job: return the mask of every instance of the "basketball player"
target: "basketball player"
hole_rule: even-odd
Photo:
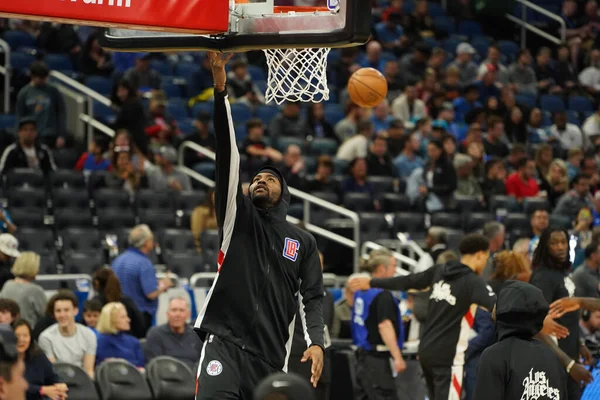
[[[323,295],[324,291],[319,257],[314,237],[285,220],[291,196],[281,173],[273,167],[262,167],[252,178],[247,197],[243,194],[239,178],[240,160],[227,93],[225,64],[231,56],[208,52],[214,81],[214,124],[216,139],[216,179],[215,202],[220,244],[217,275],[196,321],[195,328],[204,342],[198,369],[196,400],[221,399],[252,399],[254,389],[261,380],[275,372],[287,372],[295,315],[300,302],[302,320],[306,334],[307,347],[301,361],[312,360],[311,383],[316,387],[323,368]]]

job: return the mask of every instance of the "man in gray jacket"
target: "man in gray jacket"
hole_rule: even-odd
[[[537,95],[537,81],[535,72],[531,66],[531,55],[528,49],[522,49],[518,55],[517,62],[511,65],[508,70],[508,75],[509,87],[511,87],[515,93]]]
[[[561,196],[554,210],[554,215],[559,215],[566,216],[574,220],[582,207],[588,207],[593,210],[593,201],[590,192],[590,179],[588,175],[578,174],[573,178],[572,183],[573,189]]]
[[[477,80],[478,74],[478,67],[472,60],[476,51],[472,45],[466,42],[458,44],[456,51],[456,60],[449,65],[458,68],[460,74],[459,83],[464,87],[471,84]]]

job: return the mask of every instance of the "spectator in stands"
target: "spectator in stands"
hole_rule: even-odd
[[[339,143],[339,139],[335,133],[333,127],[325,118],[324,107],[322,103],[308,103],[308,115],[307,120],[308,124],[308,128],[310,132],[309,136],[313,138],[325,138],[334,140]]]
[[[520,160],[529,156],[524,145],[520,143],[515,143],[512,147],[508,157],[507,157],[505,165],[508,172],[511,173],[517,170],[518,166]]]
[[[350,325],[353,305],[354,307],[354,291],[348,286],[347,282],[352,278],[366,275],[363,273],[356,273],[349,276],[348,280],[345,285],[343,291],[343,297],[334,304],[334,314],[331,332],[331,337],[338,339],[351,339],[352,337]]]
[[[258,169],[268,163],[278,163],[282,161],[283,155],[277,150],[270,146],[267,146],[264,139],[264,127],[262,121],[254,118],[246,121],[247,138],[241,143],[241,151],[247,155],[248,164],[247,166],[248,170],[253,171]]]
[[[457,186],[457,179],[456,172],[444,153],[442,142],[435,140],[431,140],[427,146],[427,151],[428,157],[422,171],[421,183],[418,186],[419,202],[424,202],[427,209],[432,211],[428,201],[434,196],[441,202],[442,206],[448,204]]]
[[[523,112],[518,106],[513,106],[506,114],[504,118],[506,135],[512,143],[525,143],[528,136],[526,122]],[[514,95],[509,95],[512,96],[514,99]]]
[[[580,208],[589,206],[590,210],[593,206],[593,201],[590,192],[590,176],[579,174],[572,179],[572,190],[571,190],[560,197],[553,212],[554,214],[559,215],[567,216],[573,219],[575,219]]]
[[[34,281],[39,272],[40,258],[38,254],[31,252],[23,252],[16,260],[12,268],[12,272],[15,278],[6,282],[3,287],[0,296],[6,298],[16,301],[19,305],[22,318],[35,325],[40,317],[43,315],[47,300],[43,289],[38,285]]]
[[[145,364],[144,357],[141,346],[138,339],[126,333],[131,330],[131,322],[125,307],[122,303],[114,302],[109,302],[102,309],[98,323],[98,342],[96,360],[96,365],[110,359],[122,359],[129,362],[139,368],[143,368]]]
[[[374,187],[373,184],[367,181],[367,161],[363,158],[356,158],[349,163],[349,176],[342,182],[341,187],[342,195],[348,193],[364,193],[369,195],[372,200],[374,209],[378,212],[381,208],[381,206]]]
[[[384,72],[385,62],[381,56],[382,52],[382,47],[380,43],[374,40],[372,40],[367,43],[364,59],[360,63],[361,67],[368,67],[373,68],[381,72]]]
[[[93,286],[94,290],[97,294],[93,300],[99,302],[101,308],[108,303],[114,302],[118,302],[124,305],[131,320],[132,324],[132,330],[127,332],[138,338],[143,338],[146,332],[145,327],[146,322],[140,311],[132,298],[124,294],[121,288],[121,284],[112,269],[104,267],[97,270],[93,276]]]
[[[483,143],[474,141],[476,142],[470,142],[466,149],[466,154],[472,159],[473,165],[473,174],[477,180],[481,180],[485,175],[485,157]]]
[[[409,177],[415,169],[424,167],[424,160],[417,154],[421,146],[421,141],[418,134],[415,132],[411,132],[404,143],[404,148],[401,154],[396,157],[393,162],[399,177],[405,179]]]
[[[11,271],[12,266],[14,259],[18,258],[21,254],[18,249],[19,242],[11,233],[0,234],[0,291],[6,282],[14,278],[14,276]]]
[[[563,149],[578,148],[584,148],[584,137],[582,132],[578,126],[569,122],[565,112],[557,112],[554,116],[554,123],[550,128],[550,134],[559,140]]]
[[[179,145],[181,133],[174,118],[168,115],[166,111],[166,107],[168,103],[166,93],[162,90],[157,90],[152,92],[149,104],[149,112],[147,125],[145,129],[146,135],[150,137],[150,144],[152,148],[168,145],[175,146]]]
[[[159,90],[161,86],[161,77],[158,72],[150,67],[151,53],[136,53],[135,58],[135,66],[126,71],[123,78],[130,82],[137,92],[147,92],[153,90]]]
[[[29,168],[42,171],[45,175],[56,168],[51,151],[47,146],[36,141],[37,134],[35,117],[24,117],[19,120],[18,133],[18,141],[5,149],[0,160],[0,174],[5,174],[15,168]]]
[[[473,56],[477,53],[474,47],[469,42],[463,42],[458,45],[456,49],[456,59],[449,66],[458,68],[459,72],[459,82],[461,86],[465,87],[474,83],[478,76],[478,67],[473,61]]]
[[[168,356],[176,358],[185,363],[194,371],[201,356],[202,343],[199,337],[187,322],[190,318],[191,314],[189,301],[182,297],[175,297],[170,299],[167,312],[167,323],[159,326],[153,327],[148,333],[146,344],[144,349],[146,360],[150,361],[153,358],[161,356]]]
[[[384,133],[389,129],[389,125],[393,118],[390,114],[390,110],[388,101],[384,99],[381,103],[374,107],[373,112],[371,118],[371,122],[373,123],[375,132],[377,135]]]
[[[21,120],[26,117],[32,117],[34,122],[38,129],[40,142],[51,148],[61,148],[65,146],[65,137],[67,133],[66,126],[66,110],[63,98],[57,88],[48,82],[49,71],[46,65],[42,62],[36,61],[30,65],[29,72],[30,72],[31,82],[20,90],[17,99],[15,107],[16,117],[19,122],[19,130],[21,127]]]
[[[441,48],[437,47],[432,50],[431,55],[428,61],[427,71],[433,71],[433,74],[436,80],[444,76],[444,71],[446,63],[446,52]]]
[[[538,50],[536,58],[536,64],[534,67],[537,83],[537,89],[540,94],[558,94],[562,93],[562,88],[557,85],[555,77],[556,77],[556,73],[551,63],[551,50],[547,47],[543,47]]]
[[[433,96],[438,92],[439,85],[436,74],[434,70],[430,68],[425,71],[424,77],[417,85],[418,97],[422,100],[427,104],[433,101]],[[440,95],[438,95],[438,102],[442,102],[444,98]],[[433,118],[433,113],[431,109],[429,111]]]
[[[88,151],[82,154],[75,165],[75,170],[80,171],[107,171],[110,167],[110,161],[103,156],[108,150],[109,141],[106,136],[94,135],[88,146]]]
[[[448,249],[447,244],[447,230],[443,227],[433,226],[428,229],[425,239],[425,249],[435,263],[436,259],[437,260],[440,255]],[[413,271],[414,274],[421,271]]]
[[[277,114],[271,121],[268,129],[269,135],[273,138],[277,138],[282,136],[293,137],[303,139],[310,135],[310,131],[307,122],[302,116],[300,112],[301,111],[300,104],[296,102],[286,102],[281,113]]]
[[[147,182],[146,176],[138,169],[136,169],[132,161],[132,158],[129,147],[115,147],[115,151],[113,155],[111,174],[105,176],[105,185],[110,188],[120,188],[126,190],[132,195],[136,190],[142,186],[146,186]]]
[[[373,136],[373,125],[369,120],[359,121],[357,133],[349,139],[344,142],[339,148],[336,157],[342,160],[351,161],[357,158],[366,158],[368,153],[368,146],[370,138]]]
[[[515,93],[537,95],[537,82],[534,70],[531,66],[531,55],[528,49],[521,49],[518,54],[517,61],[510,66],[508,70],[508,78],[509,86]]]
[[[75,318],[78,313],[78,300],[74,293],[67,291],[62,291],[53,299],[54,305],[53,312],[57,322],[42,332],[39,337],[39,345],[45,354],[52,363],[59,362],[64,362],[73,364],[83,368],[93,380],[94,377],[94,367],[96,355],[97,341],[95,333],[90,329],[82,325],[75,322]]]
[[[17,302],[11,299],[5,298],[0,298],[0,324],[11,324],[15,320],[20,317],[20,308]]]
[[[207,192],[204,204],[201,205],[194,208],[190,219],[191,225],[191,229],[198,251],[201,251],[201,235],[203,231],[217,229],[216,210],[214,200],[215,193],[213,189],[211,189]]]
[[[232,64],[232,68],[230,72],[228,72],[227,81],[228,93],[232,100],[238,103],[244,104],[253,109],[254,109],[261,104],[264,104],[264,96],[256,85],[248,72],[246,59],[240,57]]]
[[[453,166],[456,172],[457,180],[457,185],[454,194],[460,196],[476,197],[481,201],[483,201],[483,194],[480,186],[473,174],[473,160],[468,155],[462,154],[458,154],[454,157]]]
[[[495,221],[489,221],[483,227],[483,234],[490,242],[489,246],[490,256],[482,273],[482,278],[488,281],[495,271],[494,258],[493,258],[495,254],[503,249],[506,235],[505,227],[502,223]]]
[[[588,94],[597,98],[600,96],[600,49],[593,49],[590,54],[590,62],[589,66],[582,71],[579,75],[579,82],[582,87],[586,90]]]
[[[443,137],[442,141],[443,143],[444,151],[449,160],[452,161],[454,158],[457,152],[457,145],[456,138],[453,136],[449,134],[445,134]]]
[[[507,67],[501,63],[501,52],[497,44],[492,44],[488,47],[487,58],[480,64],[478,74],[480,76],[489,70],[489,65],[495,66],[496,70],[496,74],[495,76],[496,82],[503,86],[507,83],[508,79],[507,75],[508,71]]]
[[[482,185],[482,189],[484,196],[487,200],[489,202],[492,197],[496,195],[504,195],[506,191],[504,182],[506,178],[506,170],[502,159],[491,157],[485,164],[485,176]]]
[[[506,189],[506,194],[515,197],[518,201],[522,201],[524,198],[531,197],[537,197],[539,194],[539,187],[534,177],[535,175],[535,164],[533,160],[526,158],[522,158],[517,165],[517,170],[508,176],[505,183]]]
[[[98,299],[94,298],[95,299],[86,300],[84,304],[83,313],[83,321],[86,326],[91,329],[97,335],[98,333],[96,328],[102,307],[102,303]]]
[[[600,286],[600,275],[599,271],[600,265],[600,243],[596,242],[591,242],[585,249],[585,261],[584,265],[576,269],[572,275],[572,279],[575,284],[575,296],[580,297],[599,298],[600,294],[599,290]]]
[[[529,122],[527,126],[528,136],[528,143],[535,144],[533,145],[558,140],[555,138],[551,137],[549,133],[542,127],[543,121],[543,115],[541,109],[536,107],[530,112]]]
[[[489,98],[499,98],[501,94],[498,84],[496,82],[496,67],[491,64],[487,64],[486,67],[487,69],[482,72],[479,72],[478,76],[479,80],[475,83],[478,88],[479,96],[479,100],[482,104],[486,104]]]
[[[539,180],[543,181],[544,177],[548,175],[553,158],[553,148],[548,144],[546,143],[539,146],[535,152],[536,174]]]
[[[591,178],[593,174],[598,173],[598,164],[595,157],[591,154],[586,154],[582,160],[580,164],[580,169],[582,174],[589,175],[591,180]]]
[[[580,169],[581,163],[584,158],[584,153],[582,149],[576,148],[572,148],[568,150],[567,157],[567,164],[569,180],[571,181],[576,175],[580,173]]]
[[[600,355],[600,310],[594,311],[583,310],[579,324],[580,334],[586,346],[590,351],[593,357],[597,360]]]
[[[338,122],[335,126],[334,131],[340,142],[343,142],[355,135],[358,131],[358,126],[359,122],[363,120],[365,116],[365,110],[357,105],[351,102],[349,102],[346,107],[345,114],[345,118]]]
[[[98,40],[99,34],[95,33],[89,36],[86,41],[81,52],[81,61],[80,59],[81,72],[87,75],[105,76],[106,77],[110,76],[114,67],[111,61],[110,53],[106,51],[99,45]]]
[[[67,24],[59,24],[51,22],[45,22],[40,26],[40,30],[36,39],[36,46],[43,49],[47,52],[52,53],[68,53],[72,62],[73,66],[77,67],[77,63],[79,59],[79,54],[81,50],[80,41],[73,25]]]
[[[287,148],[283,157],[283,164],[280,169],[283,176],[289,186],[302,190],[304,185],[304,181],[306,172],[306,167],[304,158],[301,149],[298,145],[292,144],[287,147]]]
[[[431,54],[431,49],[427,44],[419,43],[414,46],[412,53],[402,57],[399,63],[399,68],[403,82],[405,82],[409,85],[414,85],[421,80],[427,68],[427,64]]]
[[[387,176],[391,177],[395,175],[395,170],[390,156],[387,151],[387,140],[382,136],[375,136],[370,146],[370,150],[367,157],[367,169],[371,176]]]
[[[387,99],[390,103],[396,98],[401,95],[403,89],[405,84],[400,73],[398,60],[394,59],[393,60],[389,60],[385,63],[384,76],[386,79],[388,87]]]
[[[154,152],[154,159],[155,163],[158,167],[148,172],[148,177],[149,185],[152,190],[159,191],[170,190],[178,192],[184,191],[188,191],[192,189],[191,182],[189,176],[178,170],[173,166],[177,161],[177,153],[174,148],[167,146],[162,146]]]
[[[406,140],[404,125],[402,121],[397,119],[395,119],[390,122],[390,126],[387,133],[388,147],[388,152],[392,158],[396,158],[402,151]]]
[[[394,117],[402,121],[406,125],[427,116],[427,110],[424,102],[417,98],[417,91],[415,86],[409,85],[404,89],[404,94],[393,101],[392,106],[392,113]]]
[[[32,339],[32,328],[28,321],[21,319],[17,319],[11,324],[17,339],[17,350],[19,358],[25,363],[25,378],[29,385],[27,391],[27,400],[40,400],[44,399],[61,400],[66,400],[68,388],[66,384],[62,383],[58,375],[54,372],[52,364],[48,359],[44,353]]]
[[[0,234],[7,233],[12,234],[17,230],[17,226],[15,225],[9,212],[4,208],[0,206]],[[3,263],[2,259],[2,255],[0,255],[0,270]],[[0,276],[0,290],[2,281]]]
[[[488,119],[487,124],[488,131],[486,137],[483,142],[484,148],[487,156],[494,156],[500,158],[504,158],[508,156],[509,152],[509,146],[503,141],[505,134],[503,121],[498,117],[493,116]]]
[[[340,60],[339,60],[333,64],[332,69],[335,73],[336,81],[336,87],[340,88],[346,86],[352,73],[361,68],[357,61],[358,52],[356,47],[347,47],[341,49],[340,54]],[[212,88],[212,75],[208,86]]]
[[[446,70],[444,81],[441,84],[442,89],[446,94],[446,99],[449,101],[453,101],[461,96],[462,90],[459,79],[460,79],[460,71],[457,67],[453,66],[449,66]]]
[[[204,112],[200,112],[193,121],[194,131],[190,134],[185,136],[185,141],[190,141],[203,147],[214,152],[216,143],[214,134],[209,130],[210,118],[210,114]],[[212,162],[202,153],[193,151],[192,149],[188,149],[184,154],[184,164],[192,169],[197,164],[201,162]]]
[[[148,145],[149,139],[145,132],[146,122],[147,121],[146,112],[135,88],[129,80],[121,79],[115,87],[111,99],[112,107],[116,110],[117,116],[114,125],[115,131],[124,130],[130,133],[134,143],[142,154],[148,155]]]
[[[57,322],[54,316],[54,306],[56,299],[61,298],[71,292],[67,289],[59,289],[56,293],[49,298],[46,307],[44,315],[39,319],[33,330],[33,339],[37,342],[41,333],[45,330]]]
[[[567,192],[569,188],[569,181],[567,165],[563,160],[555,159],[551,163],[547,175],[540,175],[541,184],[540,189],[546,192],[548,200],[551,206],[554,207],[561,196]]]
[[[327,192],[334,193],[339,195],[340,191],[340,187],[338,181],[334,180],[332,177],[334,170],[334,166],[332,158],[325,155],[318,157],[316,173],[314,179],[306,181],[306,190],[310,192]]]
[[[142,224],[135,227],[131,230],[128,240],[130,247],[112,262],[112,268],[114,272],[121,284],[123,294],[132,298],[137,307],[143,314],[145,323],[143,329],[145,333],[151,325],[158,306],[158,296],[162,293],[166,292],[172,285],[171,280],[166,278],[158,282],[155,273],[154,265],[153,265],[147,254],[154,250],[154,235],[147,225]]]
[[[600,104],[599,102],[596,112],[589,116],[584,122],[582,128],[583,132],[586,137],[586,143],[589,139],[592,143],[596,137],[600,136]]]
[[[463,92],[463,96],[457,98],[453,101],[453,105],[455,112],[455,117],[456,121],[461,122],[466,122],[467,113],[468,114],[477,108],[481,108],[484,106],[478,101],[479,95],[479,91],[476,85],[466,85]]]
[[[577,77],[575,69],[571,63],[570,58],[570,52],[568,47],[564,45],[558,46],[557,55],[557,59],[554,65],[556,72],[556,82],[560,87],[564,88],[568,91],[572,90],[576,86],[577,82]]]
[[[387,18],[383,20],[375,25],[375,31],[377,35],[377,38],[381,43],[384,48],[398,54],[402,52],[403,48],[407,47],[408,39],[404,34],[404,30],[401,24],[402,16],[401,12],[396,11],[387,14]]]
[[[548,228],[549,224],[549,216],[548,212],[544,209],[537,209],[532,213],[530,220],[531,231],[533,236],[529,243],[529,247],[528,251],[529,257],[531,260],[535,251],[539,243],[539,239],[543,231]]]

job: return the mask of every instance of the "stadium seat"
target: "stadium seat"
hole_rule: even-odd
[[[529,197],[524,199],[522,204],[523,212],[528,215],[532,215],[536,210],[543,209],[549,211],[551,210],[550,204],[546,198]]]
[[[58,267],[57,269],[58,261],[57,252],[53,251],[49,253],[43,253],[39,254],[40,256],[40,267],[39,274],[46,275],[53,275],[58,273]]]
[[[436,30],[446,34],[451,35],[456,32],[456,26],[454,18],[450,16],[440,16],[433,19],[433,25]]]
[[[448,228],[455,229],[462,229],[462,222],[463,218],[460,214],[456,213],[444,212],[438,212],[431,215],[431,226],[435,226]]]
[[[12,51],[18,51],[22,47],[35,47],[35,37],[23,31],[19,30],[8,30],[3,34],[2,39],[7,42]]]
[[[367,178],[367,182],[372,184],[374,188],[376,193],[381,193],[381,194],[389,192],[394,192],[395,178],[387,176],[370,176]]]
[[[94,251],[90,252],[69,252],[64,255],[64,273],[69,274],[88,274],[92,275],[96,271],[104,266],[105,262],[103,253],[98,251]]]
[[[470,213],[463,214],[464,220],[464,230],[468,233],[473,232],[477,230],[482,229],[484,225],[488,222],[495,221],[496,219],[496,215],[492,213],[486,212],[476,212]]]
[[[528,233],[531,229],[530,224],[530,219],[528,215],[523,213],[509,213],[504,220],[504,224],[507,232],[518,231],[524,233]]]
[[[93,102],[93,109],[94,117],[99,120],[105,123],[111,124],[116,119],[116,115],[114,110],[110,107],[104,104],[97,102]]]
[[[445,10],[440,4],[429,2],[428,5],[428,11],[430,16],[434,19],[447,15]]]
[[[509,58],[509,63],[513,61],[516,61],[517,54],[518,54],[520,50],[520,46],[516,43],[512,41],[503,40],[499,40],[497,44],[499,48],[501,53]]]
[[[187,253],[198,254],[192,232],[188,229],[164,229],[158,233],[158,239],[162,253],[173,253],[182,254]]]
[[[88,182],[88,188],[91,194],[98,189],[107,187],[105,182],[106,178],[110,173],[107,171],[94,171],[89,175]]]
[[[260,67],[253,65],[247,65],[247,70],[253,82],[260,81],[265,81],[267,78],[264,70]]]
[[[337,153],[338,145],[335,140],[327,138],[314,138],[310,143],[310,153],[316,156],[325,155],[329,155],[333,156]]]
[[[573,222],[571,218],[566,216],[555,214],[551,214],[550,217],[549,222],[550,220],[550,226],[556,226],[567,230],[572,228],[573,226]]]
[[[212,102],[196,102],[192,108],[192,115],[195,119],[199,114],[205,114],[212,115],[214,107],[214,103]]]
[[[22,187],[20,188],[13,188],[8,191],[8,205],[11,210],[22,208],[35,208],[41,210],[46,210],[46,194],[44,190],[30,187]]]
[[[29,67],[36,59],[33,55],[17,52],[12,52],[10,55],[10,65],[14,71],[18,71],[23,74],[26,74]]]
[[[102,400],[152,400],[152,395],[144,377],[140,371],[133,365],[123,360],[111,360],[102,362],[96,369],[96,382],[100,391]]]
[[[386,212],[394,212],[409,211],[411,208],[411,203],[409,197],[402,193],[385,193],[383,196],[383,210]]]
[[[52,202],[53,208],[55,211],[68,208],[76,212],[82,211],[83,212],[89,212],[90,208],[90,204],[88,192],[86,190],[78,189],[80,190],[72,189],[55,189],[53,192]]]
[[[63,229],[68,227],[87,228],[92,227],[93,223],[93,219],[91,211],[89,209],[73,208],[63,208],[55,211],[54,216],[54,224],[57,230]]]
[[[216,230],[206,230],[201,233],[200,239],[201,245],[203,252],[206,250],[214,251],[218,251],[220,247],[218,231]]]
[[[63,54],[48,54],[44,57],[44,61],[50,70],[57,70],[63,72],[71,72],[74,70],[73,65],[70,59],[67,55]]]
[[[470,38],[482,34],[482,30],[481,26],[478,22],[470,20],[465,20],[460,22],[458,26],[458,34],[466,36]]]
[[[197,254],[187,253],[180,254],[176,253],[163,253],[164,262],[168,267],[169,271],[175,274],[179,277],[188,279],[193,275],[200,272],[216,272],[216,268],[213,267],[211,263],[206,262],[203,254],[195,253]]]
[[[470,212],[479,211],[483,209],[482,204],[477,197],[469,196],[462,196],[454,195],[454,199],[456,206],[458,212]]]
[[[56,373],[60,377],[60,381],[64,383],[68,386],[68,398],[71,400],[100,400],[94,382],[85,371],[79,366],[62,362],[57,362],[53,364],[53,368]]]
[[[183,102],[172,99],[168,101],[166,110],[168,115],[176,120],[189,118],[188,110],[186,106]]]
[[[249,107],[242,103],[235,103],[230,105],[232,118],[236,123],[244,123],[253,117],[252,111]]]
[[[345,117],[343,110],[342,110],[338,108],[328,108],[324,110],[324,117],[325,121],[334,126]]]
[[[256,117],[260,119],[265,125],[269,124],[269,123],[280,111],[278,107],[265,105],[260,105],[256,110]]]
[[[596,108],[593,103],[589,98],[581,96],[570,96],[568,100],[568,104],[567,106],[569,110],[579,112],[595,112]]]
[[[536,100],[534,95],[526,94],[519,94],[515,96],[515,99],[517,104],[526,106],[530,108],[534,108],[536,104]]]
[[[174,212],[171,210],[166,211],[151,209],[146,210],[140,210],[139,216],[140,223],[147,224],[153,231],[157,231],[161,229],[168,228],[172,228],[176,227],[176,221]]]
[[[41,210],[36,208],[30,209],[23,208],[21,209],[10,210],[10,214],[13,221],[19,228],[40,228],[44,226],[44,212]]]
[[[206,197],[206,193],[198,190],[199,191],[184,191],[180,192],[174,197],[175,207],[177,210],[192,211],[196,207],[204,204]]]
[[[93,194],[95,207],[97,210],[107,208],[115,208],[125,210],[131,210],[131,204],[130,197],[128,192],[122,189],[97,189]]]
[[[389,239],[391,234],[389,225],[385,218],[385,214],[376,212],[362,212],[359,214],[360,222],[360,227],[361,231],[360,235],[361,242],[370,241],[374,241],[380,239]]]
[[[164,60],[154,59],[150,61],[150,68],[160,73],[160,75],[166,76],[170,76],[173,75],[173,70],[169,62]]]
[[[88,76],[85,81],[85,85],[89,88],[99,93],[104,96],[109,97],[112,91],[112,85],[111,81],[107,78],[102,76]]]
[[[287,149],[290,145],[295,145],[299,146],[303,154],[304,152],[305,154],[305,140],[297,137],[282,136],[277,139],[277,149],[283,153],[285,153]]]
[[[516,212],[520,211],[520,206],[518,202],[515,197],[506,195],[496,195],[491,197],[489,201],[489,205],[490,211],[495,212],[499,209],[503,209],[509,212]]]
[[[86,253],[101,252],[103,248],[102,242],[104,238],[96,228],[82,228],[68,227],[58,233],[62,240],[62,250],[69,253],[73,252]]]
[[[183,97],[183,94],[180,87],[178,85],[171,83],[167,82],[163,82],[161,88],[164,91],[168,98],[173,99],[175,99]]]
[[[348,209],[354,211],[371,211],[374,209],[374,205],[372,197],[367,193],[343,193],[343,206]]]
[[[181,77],[188,79],[192,76],[195,72],[200,70],[200,68],[198,64],[187,62],[181,62],[176,65],[175,71],[175,75]]]
[[[541,95],[540,98],[540,107],[545,111],[552,113],[560,112],[566,110],[565,105],[561,97],[554,95]]]
[[[579,114],[577,111],[569,110],[567,112],[568,123],[571,123],[579,126],[580,125],[582,124]]]
[[[38,229],[28,228],[18,228],[14,235],[19,240],[19,251],[32,251],[41,254],[47,254],[54,253],[56,248],[55,245],[55,239],[52,230],[45,228]]]
[[[16,116],[12,114],[0,114],[0,130],[11,130],[15,128],[17,123]]]
[[[50,174],[50,180],[52,188],[63,188],[82,189],[86,187],[85,178],[82,172],[65,169],[57,169]]]
[[[7,173],[6,178],[6,184],[7,188],[27,187],[38,188],[46,188],[46,181],[44,176],[41,172],[32,169],[24,168],[18,168],[12,170]]]
[[[195,375],[183,362],[172,357],[164,356],[153,358],[146,366],[146,374],[147,380],[152,392],[154,400],[188,400],[194,398],[195,394]]]
[[[349,162],[345,160],[334,158],[333,162],[334,164],[334,174],[337,175],[345,175],[348,171]]]
[[[169,211],[173,210],[173,196],[171,192],[165,191],[157,191],[148,189],[144,189],[137,192],[135,198],[138,211],[143,210],[150,210],[148,209],[156,210]]]
[[[98,224],[99,229],[104,232],[113,232],[122,228],[132,228],[135,224],[135,217],[132,211],[119,208],[105,208],[97,210]]]
[[[424,214],[420,213],[412,212],[399,212],[394,214],[394,233],[399,232],[407,232],[412,234],[417,233],[423,233],[425,230],[425,223]]]

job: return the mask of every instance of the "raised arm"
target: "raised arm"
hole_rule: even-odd
[[[439,266],[433,266],[425,271],[415,274],[390,278],[375,279],[367,277],[360,277],[354,278],[348,282],[349,287],[354,291],[361,290],[366,290],[370,288],[380,288],[388,290],[396,290],[405,291],[411,289],[423,290],[431,286],[436,271]]]

